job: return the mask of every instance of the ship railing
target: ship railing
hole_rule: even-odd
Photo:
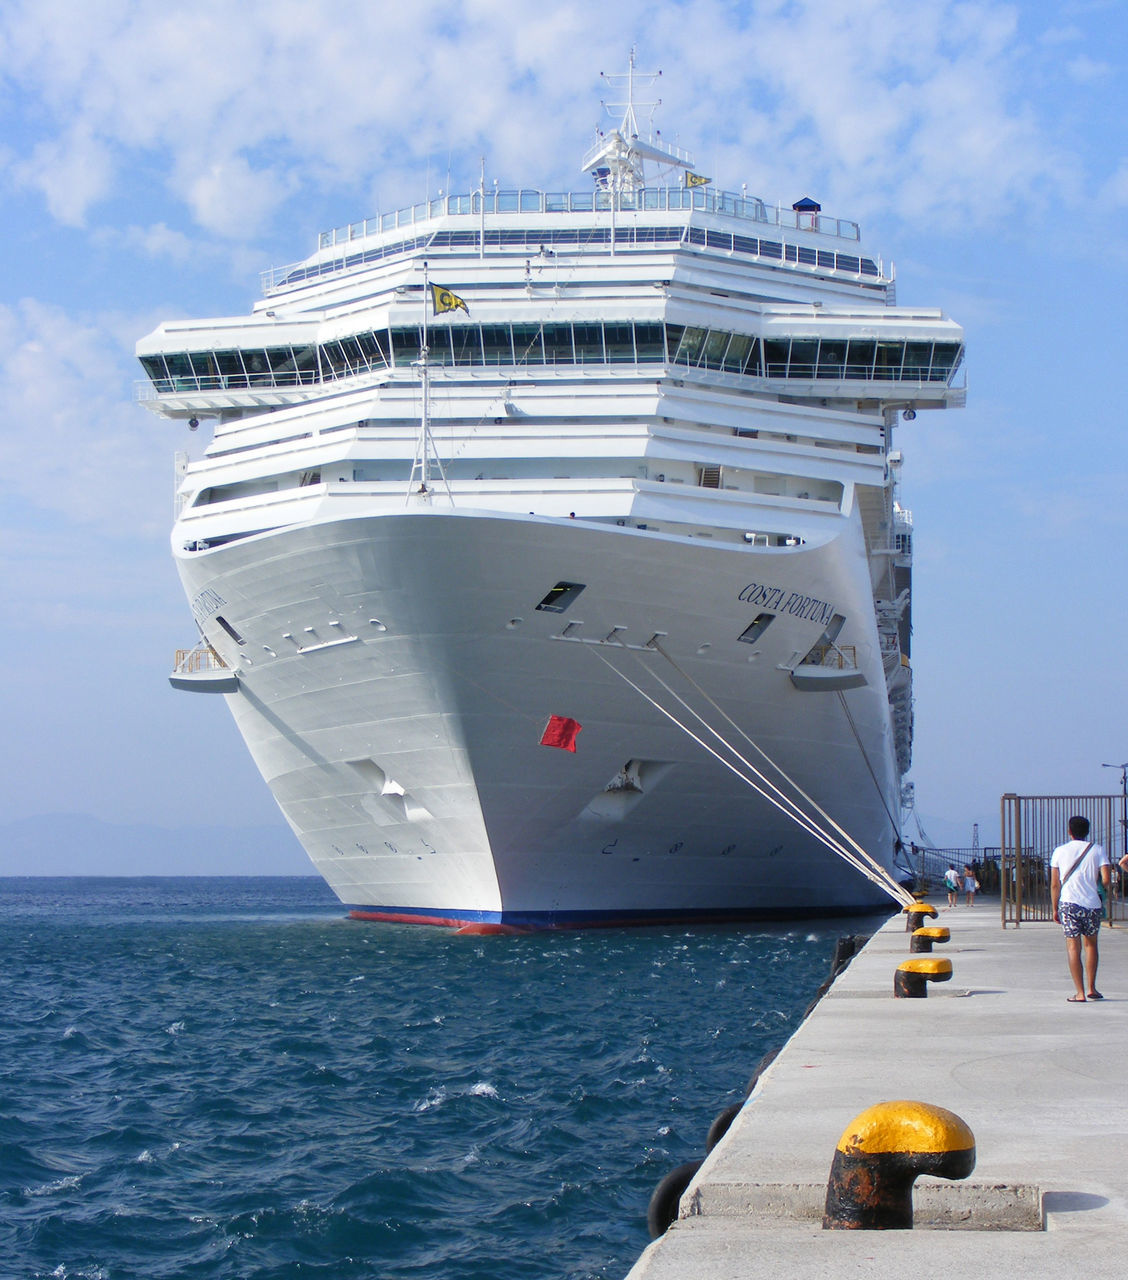
[[[780,205],[770,206],[758,197],[708,187],[651,187],[632,192],[545,192],[538,189],[495,190],[443,196],[329,230],[319,235],[319,248],[323,249],[441,217],[492,214],[524,214],[541,215],[559,213],[703,210],[776,226],[858,241],[861,230],[856,222],[819,213],[801,212]]]
[[[229,669],[219,654],[206,643],[202,642],[190,649],[177,649],[175,653],[174,674],[183,675],[225,671]]]
[[[796,380],[894,382],[905,384],[949,383],[959,368],[960,360],[954,365],[945,361],[932,366],[883,366],[864,363],[824,362],[815,364],[793,361],[768,361],[763,368],[766,378]]]
[[[857,670],[856,646],[828,644],[814,646],[801,661],[800,666],[814,666],[839,670]]]

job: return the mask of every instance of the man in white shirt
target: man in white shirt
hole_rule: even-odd
[[[1100,845],[1088,840],[1091,823],[1081,815],[1069,818],[1068,829],[1071,840],[1055,849],[1051,858],[1051,894],[1054,921],[1062,923],[1070,974],[1075,986],[1075,993],[1068,1002],[1077,1003],[1104,999],[1095,986],[1098,963],[1098,940],[1103,911],[1098,885],[1103,885],[1107,895],[1111,876],[1109,859]],[[1085,969],[1088,973],[1088,988],[1084,984]],[[1082,960],[1082,944],[1084,948],[1084,964]]]

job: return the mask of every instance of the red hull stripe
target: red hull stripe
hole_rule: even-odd
[[[754,920],[779,920],[810,919],[816,915],[828,917],[886,914],[871,903],[860,903],[815,913],[807,911],[800,916],[795,911],[736,909],[638,912],[516,912],[512,913],[480,912],[459,913],[451,911],[387,907],[351,907],[348,912],[351,919],[389,923],[419,924],[450,928],[469,935],[517,934],[538,931],[659,926],[694,924],[728,924]]]

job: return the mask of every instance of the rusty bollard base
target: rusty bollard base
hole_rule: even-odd
[[[976,1165],[975,1139],[967,1124],[950,1110],[920,1102],[903,1100],[880,1103],[859,1114],[844,1131],[834,1154],[827,1191],[823,1228],[830,1230],[866,1230],[911,1229],[913,1224],[912,1187],[920,1173],[955,1180],[968,1177]]]
[[[894,979],[894,997],[899,998],[925,998],[927,994],[927,983],[948,981],[952,976],[952,962],[946,958],[921,956],[904,961],[897,968]]]
[[[914,930],[910,939],[910,952],[915,953],[930,953],[934,944],[948,942],[951,936],[949,928],[940,926],[921,927]]]
[[[921,925],[925,919],[934,919],[938,917],[938,913],[935,907],[927,903],[914,903],[903,908],[906,918],[906,931],[910,932]]]

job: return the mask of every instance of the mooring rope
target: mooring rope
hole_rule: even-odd
[[[700,695],[779,775],[810,807],[854,849],[866,865],[872,869],[880,884],[898,900],[906,903],[914,900],[865,849],[809,795],[803,789],[783,768],[730,717],[697,681],[676,662],[655,639],[651,645]],[[674,697],[679,696],[654,672],[656,678]],[[853,858],[843,851],[843,856],[854,865]],[[862,756],[869,768],[869,763],[862,749]],[[704,725],[708,722],[698,717]],[[683,700],[682,704],[691,710]],[[730,750],[736,751],[726,743]]]
[[[898,841],[901,841],[901,830],[888,805],[859,734],[852,714],[842,691],[838,689],[837,696],[850,727],[860,752]]]
[[[772,767],[789,786],[794,788],[795,792],[805,800],[815,812],[847,842],[857,850],[858,854],[887,887],[891,886],[896,888],[895,899],[913,901],[912,896],[908,894],[869,852],[860,845],[849,832],[832,818],[813,797],[808,795],[798,783],[768,755],[767,751],[750,737],[714,699],[694,680],[693,676],[676,662],[655,639],[653,646],[679,675],[700,694],[713,710],[735,729],[734,730]],[[657,673],[655,677],[663,687],[668,687]],[[678,696],[671,691],[672,696]],[[866,754],[863,750],[863,759]],[[705,723],[704,718],[701,723]],[[890,811],[886,809],[886,813]]]
[[[600,654],[596,653],[597,657],[632,688],[694,741],[770,803],[870,879],[875,879],[869,869],[822,830],[777,788],[747,761],[691,708],[686,708],[698,719],[754,774],[763,780],[763,787],[746,775],[637,684]],[[764,788],[769,788],[779,792],[779,800]]]
[[[827,823],[841,834],[852,849],[821,826],[775,783],[758,769],[721,733],[690,705],[656,672],[650,671],[655,680],[754,776],[749,777],[705,741],[673,713],[611,662],[593,646],[592,651],[596,657],[688,736],[771,804],[860,873],[899,902],[906,904],[912,902],[912,897],[792,779],[773,761],[657,643],[653,642],[650,647],[663,656],[706,700]]]

